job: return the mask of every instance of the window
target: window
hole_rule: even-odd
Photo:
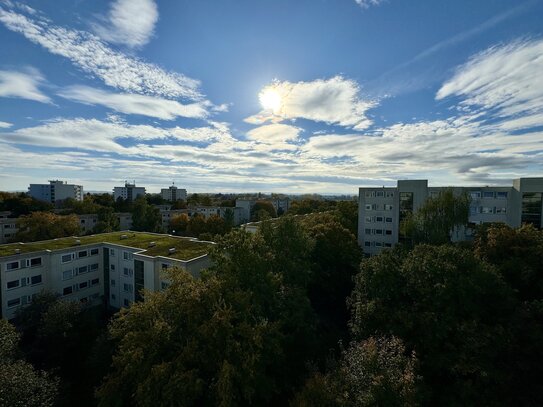
[[[112,300],[116,300],[116,295],[115,294],[111,294],[111,298]]]
[[[487,191],[483,192],[483,198],[494,198],[494,192],[492,191]]]
[[[117,282],[113,279],[110,280],[110,285],[113,287],[115,287],[116,283]]]
[[[17,278],[17,280],[9,281],[7,283],[7,287],[8,291],[10,289],[18,288],[20,286],[20,282]]]
[[[131,292],[129,293],[133,292],[133,288],[132,284],[130,284],[124,283],[123,286],[124,291],[127,292]]]
[[[8,308],[11,308],[20,305],[20,298],[15,298],[17,299],[8,300],[7,304]]]
[[[123,252],[123,259],[126,260],[131,260],[131,253],[129,252],[125,252],[127,251]]]
[[[383,230],[381,229],[375,229],[374,232],[374,234],[378,235],[382,235],[383,234]]]
[[[366,204],[365,206],[365,210],[372,210],[372,205],[370,204]]]
[[[6,270],[9,271],[17,269],[19,269],[20,266],[19,261],[16,261],[12,262],[6,263]]]
[[[99,283],[99,278],[95,278],[97,279],[92,279],[90,283],[92,287],[93,286],[98,285]]]
[[[73,290],[72,286],[67,286],[69,287],[64,287],[63,291],[63,295],[67,295],[72,294]]]
[[[110,249],[110,254],[111,256],[115,256],[115,250],[114,249]]]
[[[384,205],[384,210],[389,211],[391,211],[393,209],[393,205],[387,204]]]
[[[88,287],[88,282],[84,281],[86,282],[81,282],[79,285],[79,289],[84,289]]]
[[[93,263],[95,264],[91,264],[89,267],[89,271],[93,271],[98,270],[99,266],[98,263]]]
[[[507,199],[508,195],[508,193],[506,192],[496,192],[496,198],[499,199]]]
[[[492,207],[481,207],[481,213],[486,214],[492,214],[494,212],[494,208]]]
[[[393,220],[392,217],[386,217],[385,220],[387,223],[392,223]]]
[[[392,230],[385,230],[385,234],[388,235],[392,235]]]
[[[73,257],[73,253],[69,253],[71,254],[66,254],[61,256],[61,263],[66,263],[72,261]]]
[[[476,206],[470,206],[470,215],[474,215],[480,213],[480,207]]]
[[[88,272],[88,268],[87,266],[83,266],[78,268],[78,274],[83,274]]]
[[[90,251],[90,255],[92,256],[100,254],[99,253],[99,249],[97,248],[92,249]]]
[[[507,208],[503,207],[496,207],[496,214],[506,214],[507,212]]]
[[[34,267],[41,266],[42,264],[42,258],[40,257],[36,257],[38,258],[34,258],[30,259],[30,267]]]
[[[123,270],[123,274],[126,276],[132,276],[133,274],[133,270],[125,267]]]
[[[471,191],[470,193],[470,197],[473,199],[479,199],[481,196],[481,192],[479,191]]]
[[[42,282],[42,275],[40,274],[41,275],[32,276],[31,279],[31,285],[35,285],[43,283]]]
[[[168,269],[171,265],[167,263],[162,263],[161,266],[162,270]]]
[[[381,216],[377,216],[376,218],[376,222],[383,222],[383,217]]]
[[[372,221],[372,217],[370,216],[366,216],[365,218],[365,222],[367,223],[371,223]]]
[[[371,234],[372,232],[372,230],[370,229],[365,229],[365,234]]]
[[[67,271],[63,271],[62,276],[62,280],[67,280],[72,278],[73,277],[73,273],[72,270],[65,270]]]
[[[387,198],[394,197],[394,192],[392,191],[388,191],[387,190],[386,195]]]
[[[384,247],[388,247],[388,248],[392,247],[392,244],[390,243],[384,243]]]
[[[110,266],[111,271],[115,271],[115,266],[116,265],[112,264]]]
[[[129,300],[128,299],[124,299],[123,304],[124,302],[124,306],[128,307],[129,305]]]
[[[371,247],[371,242],[369,241],[365,241],[364,244],[365,247]]]
[[[79,251],[78,254],[78,258],[83,258],[88,256],[88,254],[87,250],[83,250],[85,251]]]
[[[375,242],[375,247],[382,247],[382,245],[383,247],[382,242]]]
[[[376,197],[384,197],[384,191],[377,191],[376,193]]]

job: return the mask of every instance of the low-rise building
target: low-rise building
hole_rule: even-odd
[[[54,292],[64,299],[92,304],[103,304],[114,309],[119,309],[141,299],[141,290],[159,291],[169,284],[165,269],[175,267],[185,270],[198,277],[200,270],[210,265],[208,253],[212,243],[199,241],[195,239],[150,233],[130,232],[115,232],[89,236],[65,238],[29,243],[16,243],[0,245],[0,285],[1,317],[8,319],[13,318],[17,309],[31,303],[34,296],[43,290]]]
[[[379,253],[382,249],[392,247],[400,241],[400,224],[407,215],[419,209],[429,197],[436,196],[447,187],[428,187],[428,180],[399,180],[396,187],[379,187],[359,188],[359,213],[358,240],[365,253],[370,255]],[[475,225],[484,223],[501,222],[513,227],[518,227],[525,223],[530,223],[540,230],[543,223],[543,178],[521,178],[513,181],[513,186],[486,186],[452,187],[454,193],[467,193],[471,197],[469,223]],[[451,238],[456,241],[470,239],[472,228],[453,230]]]
[[[49,202],[55,204],[56,202],[71,198],[77,201],[82,201],[84,195],[83,190],[83,186],[79,185],[69,184],[65,181],[55,180],[50,180],[48,184],[30,184],[28,191],[29,195],[34,198],[43,201]]]
[[[0,216],[0,244],[6,243],[13,239],[17,231],[17,218],[10,218],[6,215],[7,216]]]

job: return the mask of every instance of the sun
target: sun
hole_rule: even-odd
[[[266,110],[270,110],[277,114],[281,106],[281,96],[277,90],[272,86],[266,86],[259,94],[259,100],[262,106]]]

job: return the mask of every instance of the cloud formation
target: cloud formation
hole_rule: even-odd
[[[365,115],[367,111],[377,105],[375,101],[359,99],[360,88],[355,81],[346,79],[341,76],[336,76],[329,79],[320,79],[309,82],[299,82],[277,81],[265,87],[261,92],[266,93],[275,92],[280,99],[279,108],[273,111],[265,110],[256,115],[250,117],[245,120],[253,124],[261,124],[267,121],[277,121],[300,118],[330,124],[335,124],[357,130],[363,130],[369,127],[373,122]]]
[[[112,4],[104,22],[98,23],[93,25],[94,32],[103,39],[109,42],[119,44],[123,44],[133,48],[140,47],[148,43],[153,34],[155,25],[158,20],[159,15],[157,6],[154,0],[116,0]]]
[[[12,127],[13,124],[11,123],[0,121],[0,128],[8,128]]]
[[[376,6],[384,2],[384,0],[355,0],[356,3],[363,8],[367,9],[368,8],[372,6]]]
[[[28,17],[24,15],[0,6],[0,21],[10,30],[20,33],[33,43],[38,44],[53,54],[67,58],[75,65],[85,72],[102,80],[107,85],[128,92],[152,95],[171,98],[185,98],[199,101],[202,97],[198,89],[199,81],[175,72],[169,72],[151,63],[145,62],[137,58],[128,56],[109,47],[96,36],[86,32],[53,25],[49,20],[37,17]]]
[[[0,71],[0,97],[21,98],[46,103],[53,103],[49,97],[39,90],[39,86],[44,82],[44,78],[36,68],[28,67],[22,71]]]
[[[130,114],[137,114],[167,120],[172,120],[177,117],[200,118],[205,118],[208,114],[205,103],[182,104],[176,101],[153,96],[133,94],[119,94],[85,86],[72,86],[59,91],[58,95],[65,98],[82,103],[93,105],[101,105],[109,108],[121,113]]]

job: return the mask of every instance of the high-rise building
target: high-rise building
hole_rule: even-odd
[[[36,199],[52,203],[54,204],[58,201],[62,201],[68,198],[72,198],[78,201],[83,201],[83,186],[79,185],[69,184],[65,181],[55,180],[50,180],[48,184],[30,184],[28,190],[29,195]]]
[[[410,213],[415,211],[423,205],[427,198],[436,196],[447,187],[428,187],[428,180],[399,180],[396,187],[381,187],[359,188],[359,210],[358,241],[366,254],[376,254],[384,248],[391,248],[400,241],[400,225],[403,219]],[[469,223],[474,225],[478,224],[496,222],[504,223],[512,227],[518,227],[525,223],[533,224],[537,228],[541,229],[543,222],[543,178],[521,178],[513,181],[513,186],[486,186],[452,187],[454,193],[467,192],[471,198],[469,219]],[[471,235],[471,228],[462,228],[450,232],[454,241],[470,239]]]
[[[136,187],[136,184],[125,181],[125,187],[114,187],[113,191],[114,193],[114,199],[116,202],[119,197],[129,202],[133,202],[138,196],[145,196],[146,191],[144,187]]]
[[[161,189],[161,197],[165,200],[170,202],[174,202],[180,200],[186,201],[187,199],[187,193],[186,189],[182,189],[178,188],[174,185],[173,185],[168,188],[165,188]]]

